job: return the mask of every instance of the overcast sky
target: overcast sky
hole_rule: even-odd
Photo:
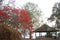
[[[30,2],[34,3],[38,5],[42,11],[42,13],[44,13],[46,17],[49,17],[50,14],[52,14],[52,9],[53,5],[57,2],[59,2],[59,0],[15,0],[15,4],[17,7],[21,7],[28,2]],[[7,2],[9,0],[5,0],[7,4]],[[5,4],[5,3],[4,2],[4,4]]]
[[[46,15],[45,16],[49,17],[49,16],[52,12],[51,13],[53,5],[57,2],[59,2],[59,0],[16,0],[16,5],[18,6],[22,6],[28,2],[33,2],[31,3],[39,4],[37,5],[41,8],[42,12]]]
[[[49,16],[52,12],[52,8],[55,3],[60,1],[58,0],[16,0],[16,5],[21,7],[22,6],[28,2],[32,2],[33,3],[38,4],[38,5],[41,9],[43,13],[44,13],[46,17],[50,17]]]
[[[49,24],[47,22],[47,18],[50,17],[51,13],[52,15],[52,8],[56,2],[60,2],[59,0],[16,0],[16,2],[15,3],[18,8],[18,6],[21,7],[28,2],[31,2],[37,4],[41,10],[43,14],[42,20],[44,20],[44,24],[45,23]],[[54,22],[56,21],[49,23],[50,27],[51,26],[56,24]]]
[[[16,7],[20,7],[20,8],[28,2],[31,2],[37,4],[41,10],[43,14],[42,21],[43,19],[45,24],[47,22],[47,18],[50,17],[51,13],[52,15],[52,8],[56,2],[60,2],[59,0],[15,0],[15,5]],[[5,0],[6,2],[7,4],[8,2],[7,1],[9,0]],[[48,24],[51,25],[55,23],[53,23]],[[4,4],[5,4],[6,3],[4,3]],[[13,4],[13,6],[14,6],[14,5]]]

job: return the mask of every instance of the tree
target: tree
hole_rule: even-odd
[[[23,9],[17,9],[9,5],[9,4],[8,2],[7,6],[3,6],[3,9],[0,9],[0,16],[1,22],[2,20],[5,24],[6,23],[14,28],[18,30],[22,33],[26,32],[26,31],[30,33],[32,33],[31,28],[33,30],[32,26],[33,27],[29,14],[29,12]]]
[[[14,28],[19,29],[21,33],[23,33],[21,31],[26,31],[24,30],[30,29],[29,32],[31,31],[32,23],[31,25],[30,17],[27,11],[23,9],[11,9],[10,11],[10,7],[9,9],[7,5],[6,9],[4,8],[6,10],[0,10],[0,16],[1,18],[0,19],[5,23],[6,23]],[[26,13],[26,14],[25,15],[25,13]],[[21,29],[22,29],[23,30],[21,30]]]
[[[60,3],[55,3],[55,4],[52,10],[52,14],[49,19],[49,20],[54,21],[52,20],[56,20],[57,29],[58,28],[60,28],[59,25],[60,27]]]
[[[3,9],[0,9],[0,17],[3,22],[8,24],[7,24],[20,31],[21,33],[28,32],[28,33],[32,33],[33,32],[34,28],[36,28],[40,26],[40,24],[39,24],[39,18],[41,13],[41,10],[40,10],[37,8],[38,6],[32,3],[28,3],[24,7],[23,9],[18,9],[9,5],[10,3],[13,5],[15,4],[10,2],[10,0],[9,3],[6,6],[2,6],[3,7]],[[33,28],[33,27],[35,27]],[[28,7],[27,7],[28,6]]]
[[[10,26],[7,25],[9,24],[5,24],[2,22],[0,22],[0,40],[22,40],[21,33],[17,30],[13,28]]]
[[[28,2],[28,3],[25,4],[23,8],[24,9],[28,11],[30,16],[30,18],[32,22],[34,29],[38,28],[40,26],[39,19],[40,15],[41,17],[41,11],[39,7],[37,7],[39,6],[33,3]]]

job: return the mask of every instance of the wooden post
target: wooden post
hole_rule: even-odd
[[[32,40],[32,37],[30,33],[30,40]]]

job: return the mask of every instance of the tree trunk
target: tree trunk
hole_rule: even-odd
[[[30,40],[32,40],[32,37],[30,33]]]

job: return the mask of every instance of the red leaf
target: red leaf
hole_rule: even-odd
[[[25,29],[29,29],[30,33],[33,33],[34,28],[33,30],[33,24],[31,24],[32,22],[30,18],[30,16],[28,12],[29,11],[23,10],[21,10],[20,13],[20,22],[22,23],[26,23],[24,22],[31,23],[27,26],[26,24],[24,27]]]
[[[9,18],[8,14],[5,12],[1,10],[0,11],[0,16],[1,16],[7,19],[8,18]]]

